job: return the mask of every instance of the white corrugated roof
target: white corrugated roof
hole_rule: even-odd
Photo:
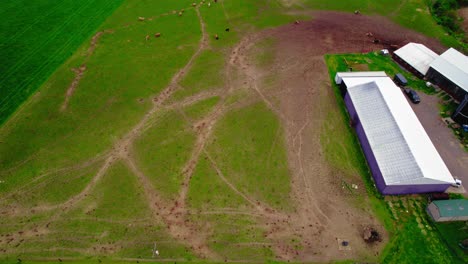
[[[401,91],[389,77],[365,77],[359,78],[359,72],[354,72],[354,77],[341,77],[348,88],[348,93],[353,103],[385,181],[387,185],[409,185],[453,183],[454,179],[416,116]]]
[[[394,53],[415,69],[422,74],[425,75],[427,72],[431,63],[440,56],[425,46],[421,44],[417,43],[408,43],[408,44],[397,50]]]
[[[454,49],[450,48],[431,63],[430,67],[431,67],[443,75],[464,90],[468,92],[468,59],[465,55]]]
[[[386,73],[383,71],[362,71],[364,72],[359,72],[359,75],[356,75],[356,72],[338,72],[335,77],[335,81],[337,84],[341,84],[342,80],[342,78],[346,77],[353,78],[373,77],[387,77]]]

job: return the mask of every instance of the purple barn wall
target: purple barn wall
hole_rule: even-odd
[[[442,192],[446,191],[447,188],[450,187],[450,184],[428,184],[426,185],[391,185],[386,187],[385,191],[386,192],[382,194],[408,194],[423,193]]]
[[[357,114],[355,108],[351,99],[348,93],[346,93],[344,100],[354,128],[355,128],[360,144],[365,156],[376,185],[379,191],[384,195],[401,194],[427,193],[432,192],[444,192],[451,184],[443,184],[421,185],[391,185],[387,186],[385,182],[382,174],[372,150],[364,130]]]
[[[352,121],[353,126],[355,129],[360,142],[361,146],[372,174],[377,187],[380,192],[384,193],[386,185],[380,170],[365,133],[354,106],[351,99],[348,93],[344,97],[345,104],[348,110],[348,112]]]

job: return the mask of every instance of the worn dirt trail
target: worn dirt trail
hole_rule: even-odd
[[[185,210],[168,210],[161,205],[169,203],[161,199],[146,176],[138,169],[129,152],[136,138],[138,138],[149,123],[154,114],[162,108],[162,104],[168,99],[178,87],[178,84],[190,69],[196,59],[208,46],[208,36],[205,28],[205,24],[198,8],[195,8],[199,21],[202,33],[198,48],[189,60],[186,65],[175,74],[166,88],[157,96],[153,98],[153,106],[135,126],[122,139],[117,142],[109,153],[107,158],[96,174],[89,183],[82,191],[65,202],[59,205],[43,206],[33,209],[35,211],[58,211],[49,218],[46,227],[72,208],[90,194],[94,187],[101,179],[112,165],[121,160],[125,162],[138,179],[140,183],[144,188],[150,209],[151,209],[155,218],[161,218],[168,227],[170,233],[178,240],[189,247],[202,258],[217,259],[220,258],[206,246],[204,235],[197,232],[196,227],[187,221]],[[69,98],[78,84],[85,69],[84,67],[76,74],[80,76],[72,82],[72,86],[67,93],[67,98],[62,108],[65,109]],[[87,56],[91,55],[102,33],[98,33],[92,40],[92,43]],[[198,150],[200,152],[203,145],[201,145]]]
[[[372,40],[365,36],[367,32],[371,32],[386,43],[401,45],[409,41],[420,41],[426,43],[435,49],[441,49],[440,43],[409,30],[403,29],[381,17],[358,16],[335,12],[315,12],[313,21],[293,24],[247,36],[234,48],[229,62],[241,72],[246,85],[256,94],[256,98],[263,101],[282,121],[285,132],[289,163],[292,175],[292,197],[297,206],[294,213],[269,212],[265,214],[264,208],[256,206],[258,202],[240,192],[227,181],[223,181],[233,190],[253,206],[255,212],[268,229],[267,237],[274,242],[272,246],[278,258],[283,260],[322,261],[356,258],[360,256],[377,254],[381,247],[369,247],[361,238],[362,229],[366,226],[373,226],[385,235],[384,229],[372,215],[357,208],[349,202],[349,196],[342,190],[341,181],[346,178],[342,173],[330,167],[324,157],[320,140],[323,125],[329,111],[336,109],[334,94],[330,88],[329,78],[323,55],[330,53],[340,53],[378,50],[384,46],[372,44]],[[277,42],[275,52],[275,63],[266,69],[258,68],[251,59],[256,42],[266,38],[272,38]],[[301,250],[296,249],[286,242],[292,236],[301,237]],[[269,75],[278,76],[279,82],[267,87],[262,80]],[[347,250],[337,244],[342,240],[350,241],[353,245]],[[363,186],[362,180],[358,175],[346,179]],[[217,172],[221,179],[227,179],[218,168]],[[216,169],[216,163],[211,159],[212,166]]]
[[[364,226],[373,226],[384,234],[383,228],[369,212],[359,209],[348,201],[351,197],[343,192],[341,184],[344,175],[330,166],[324,156],[320,140],[324,122],[327,122],[327,113],[336,109],[335,97],[330,88],[329,78],[323,55],[330,53],[359,52],[383,48],[373,43],[365,34],[372,31],[376,37],[384,36],[388,42],[400,44],[410,41],[423,42],[435,50],[440,50],[442,46],[438,42],[398,26],[380,17],[359,16],[334,12],[313,12],[314,20],[296,25],[289,25],[244,36],[240,42],[231,49],[225,68],[225,86],[210,92],[203,92],[175,103],[168,102],[172,94],[179,88],[178,84],[190,70],[193,63],[209,45],[205,24],[197,6],[195,8],[199,21],[202,35],[197,49],[186,65],[175,74],[166,88],[157,96],[152,99],[153,105],[126,135],[116,142],[112,149],[99,158],[102,165],[87,186],[77,195],[62,204],[34,209],[45,213],[54,211],[48,223],[38,228],[46,233],[50,222],[57,220],[91,193],[96,185],[116,162],[121,161],[130,169],[143,189],[154,223],[164,223],[173,237],[182,244],[190,248],[201,258],[218,261],[224,259],[209,247],[210,233],[191,220],[191,214],[218,214],[251,216],[266,231],[265,236],[270,242],[266,243],[250,242],[246,245],[271,247],[277,259],[281,260],[325,262],[342,259],[357,259],[378,254],[381,246],[370,247],[361,240],[361,232]],[[287,213],[272,209],[269,205],[257,200],[235,186],[206,149],[217,122],[234,106],[225,102],[231,93],[244,88],[249,96],[234,104],[238,108],[261,100],[281,121],[284,131],[291,177],[291,198],[295,204],[295,211]],[[154,187],[149,177],[142,172],[133,156],[132,147],[136,139],[154,122],[153,118],[161,109],[179,109],[213,96],[220,96],[219,102],[205,118],[192,125],[197,137],[192,153],[182,170],[183,181],[177,198],[173,201],[164,200]],[[205,155],[221,181],[250,206],[242,210],[235,208],[215,208],[201,212],[191,211],[186,202],[192,177],[198,160]],[[258,67],[252,60],[251,52],[255,51],[257,43],[267,37],[276,40],[273,65]],[[266,85],[263,78],[274,75],[278,78],[275,83]],[[343,239],[350,242],[350,247],[345,250],[337,244]],[[88,55],[92,54],[100,35],[93,39]],[[350,178],[362,188],[364,184],[358,175]],[[298,238],[298,246],[290,243],[291,238]],[[66,98],[73,95],[74,87]],[[292,4],[296,1],[285,1]],[[64,109],[68,103],[66,99]]]
[[[60,111],[64,111],[67,109],[70,99],[78,87],[80,82],[83,77],[83,76],[87,69],[86,64],[94,52],[102,35],[107,33],[108,34],[113,33],[113,30],[104,30],[106,31],[101,31],[96,33],[92,38],[90,44],[90,45],[85,55],[85,58],[81,66],[77,68],[73,68],[72,70],[75,74],[75,77],[66,92],[64,101],[60,108]]]

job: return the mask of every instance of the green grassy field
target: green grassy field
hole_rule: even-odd
[[[133,127],[150,107],[151,96],[157,95],[169,82],[174,73],[184,65],[193,54],[201,37],[200,23],[190,1],[160,1],[156,2],[126,1],[98,30],[109,31],[102,35],[92,56],[85,57],[90,42],[85,42],[22,107],[20,111],[0,128],[0,153],[1,201],[2,207],[31,208],[59,205],[77,194],[87,185],[103,164],[111,146]],[[155,237],[146,231],[147,217],[143,216],[143,221],[135,220],[141,216],[130,211],[124,214],[130,218],[125,220],[115,216],[128,207],[119,207],[118,192],[113,202],[110,194],[115,188],[107,179],[111,176],[117,182],[125,183],[122,165],[113,165],[108,173],[117,170],[117,176],[104,175],[101,183],[94,187],[91,196],[98,201],[103,194],[103,208],[97,205],[88,198],[77,203],[77,209],[57,216],[57,220],[48,227],[52,231],[31,242],[20,242],[14,253],[6,254],[7,262],[13,259],[26,257],[43,259],[59,255],[66,257],[94,257],[102,254],[116,258],[148,256],[147,247],[151,248],[153,243],[140,236]],[[177,111],[158,114],[150,122],[150,126],[135,143],[134,149],[136,162],[154,183],[154,187],[162,193],[164,198],[171,199],[179,191],[181,167],[187,160],[194,138],[185,116],[194,122],[209,113],[220,98],[214,97],[183,109],[183,114]],[[207,84],[215,84],[222,80],[225,49],[237,41],[236,33],[225,35],[233,39],[223,44],[213,42],[213,48],[197,58],[189,74],[180,83],[194,89],[186,95],[208,89],[209,85],[192,85],[209,72],[205,70],[206,60],[213,61],[213,68],[219,68],[219,72],[211,72],[212,81]],[[30,221],[42,226],[52,215],[48,212],[2,219],[1,234],[28,228],[23,221]],[[216,32],[220,21],[227,21],[226,16],[217,16],[215,12],[226,12],[231,18],[241,15],[236,5],[231,6],[227,3],[222,9],[220,5],[212,7],[212,14],[207,8],[200,11],[205,14],[207,31]],[[86,61],[87,68],[66,109],[61,111],[66,91],[75,76],[71,70]],[[162,235],[162,251],[175,252],[165,256],[171,258],[194,259],[184,247],[178,247],[174,239],[166,238]],[[93,245],[120,242],[124,234],[127,238],[122,247],[100,253]],[[266,200],[270,199],[286,207],[286,201],[278,202],[269,189],[255,194]],[[133,221],[142,223],[142,227],[126,234],[125,224]],[[152,35],[156,32],[161,32],[162,38],[145,40],[146,35]],[[96,207],[95,215],[89,216],[83,208]],[[171,12],[182,8],[186,10],[180,18]],[[259,6],[245,5],[250,13],[255,13]],[[270,114],[271,121],[276,130],[272,138],[277,135],[278,124]],[[246,23],[241,18],[227,25],[232,26]],[[246,219],[239,222],[240,228],[253,220]],[[272,166],[283,156],[272,156]],[[75,240],[68,240],[67,235],[77,232]],[[136,189],[123,190],[116,188],[125,193],[140,192]],[[109,236],[101,239],[103,230],[108,230]],[[269,22],[260,18],[261,26],[267,26]],[[45,252],[38,252],[40,247],[51,248]],[[160,227],[150,231],[157,233],[163,232]],[[137,21],[140,16],[148,18],[144,21]],[[283,171],[278,174],[287,180]],[[138,203],[135,198],[128,203]],[[93,224],[97,218],[99,225]]]
[[[252,96],[241,86],[230,94],[216,93],[217,89],[226,85],[226,65],[231,49],[246,33],[290,23],[299,17],[290,13],[307,7],[348,11],[356,9],[371,13],[386,14],[385,7],[398,1],[300,1],[290,6],[278,1],[225,0],[195,8],[190,0],[115,0],[45,1],[10,1],[0,2],[0,13],[4,15],[0,39],[3,48],[0,53],[5,60],[1,67],[0,94],[6,103],[0,103],[0,163],[0,211],[12,209],[0,218],[0,250],[0,263],[58,262],[60,257],[72,263],[123,263],[151,260],[154,242],[163,254],[161,261],[174,262],[199,261],[196,251],[171,235],[163,218],[154,217],[142,184],[124,161],[125,155],[114,152],[124,138],[153,108],[152,100],[168,87],[174,75],[193,59],[191,65],[175,85],[176,89],[162,106],[154,111],[130,145],[128,153],[169,207],[183,189],[184,167],[196,148],[198,134],[194,126],[214,113],[215,109],[226,108],[213,126],[213,130],[196,162],[187,195],[187,219],[208,234],[208,247],[223,260],[263,262],[274,259],[275,253],[268,246],[272,241],[265,237],[265,224],[252,211],[253,204],[244,197],[286,213],[294,211],[295,206],[289,197],[291,189],[283,127],[278,118],[263,102],[255,101],[240,106],[236,103]],[[409,236],[397,237],[397,233],[407,228],[419,244],[430,247],[429,256],[441,263],[454,260],[444,247],[428,243],[409,220],[397,225],[389,206],[375,192],[357,142],[348,127],[341,102],[329,115],[321,141],[330,163],[349,172],[345,179],[364,175],[371,198],[369,203],[395,238],[389,248],[408,254]],[[402,24],[441,39],[445,38],[439,27],[430,32],[413,21],[431,21],[429,14],[412,12],[414,8],[424,8],[423,1],[410,1],[391,17]],[[275,44],[270,38],[255,47],[266,52],[253,57],[257,64],[264,67],[272,62],[270,51]],[[76,76],[72,69],[86,63],[86,69],[66,108],[62,109],[67,91]],[[92,34],[97,31],[104,31],[91,56],[87,56]],[[205,26],[209,46],[196,56],[202,36],[201,18]],[[207,97],[185,105],[180,102],[200,93],[208,93]],[[97,182],[92,181],[112,158],[116,158]],[[385,262],[394,263],[402,260],[388,253],[381,258]],[[422,218],[422,202],[416,199],[414,211]],[[344,66],[328,56],[329,66],[337,68]],[[378,56],[370,58],[377,64],[385,63]],[[363,199],[356,197],[357,206]],[[219,33],[219,41],[212,37]],[[434,242],[441,238],[434,234]],[[422,245],[415,253],[422,253]],[[158,31],[162,37],[153,37]],[[388,71],[397,71],[392,65]],[[63,207],[69,201],[72,207]],[[360,61],[357,56],[349,60]],[[338,151],[347,155],[335,155]]]
[[[228,113],[219,123],[215,136],[216,141],[206,148],[226,176],[230,175],[232,183],[261,201],[266,202],[272,206],[282,210],[291,210],[289,201],[290,185],[288,166],[286,162],[286,152],[283,132],[278,119],[264,104],[261,103]]]
[[[56,68],[69,58],[82,43],[89,38],[110,14],[121,4],[123,0],[68,0],[61,1],[41,0],[35,1],[32,5],[30,1],[20,0],[7,0],[0,3],[0,13],[2,17],[0,24],[1,31],[0,40],[1,45],[0,54],[2,61],[0,68],[1,75],[0,80],[0,123],[1,125],[18,107],[23,102],[54,72]]]

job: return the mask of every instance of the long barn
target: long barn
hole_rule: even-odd
[[[431,63],[426,75],[427,78],[442,88],[458,101],[460,102],[464,100],[465,96],[468,95],[468,57],[453,48],[450,48]]]
[[[335,82],[346,90],[345,97],[345,102],[352,124],[355,129],[377,187],[382,194],[404,194],[438,192],[443,192],[454,183],[454,179],[401,91],[384,72],[339,72],[335,78]]]
[[[408,70],[420,78],[424,78],[429,69],[431,63],[440,56],[422,44],[416,43],[408,43],[408,44],[397,50],[393,53],[393,57],[399,64],[403,66]]]

